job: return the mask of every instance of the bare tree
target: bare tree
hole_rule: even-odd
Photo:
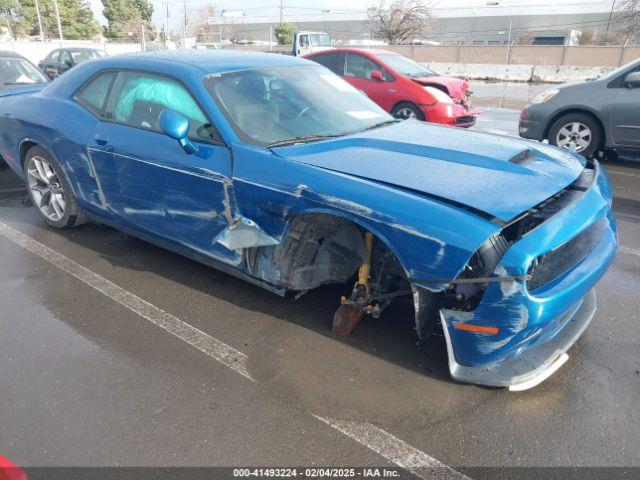
[[[617,21],[621,22],[622,29],[628,36],[637,38],[640,34],[640,0],[622,0],[619,5],[618,9],[620,13],[619,20],[612,19],[611,22]]]
[[[405,43],[417,38],[423,38],[427,33],[429,29],[429,23],[431,19],[430,9],[426,3],[422,0],[392,0],[390,4],[384,0],[380,0],[380,4],[378,8],[373,8],[369,9],[369,17],[377,37],[391,44]]]

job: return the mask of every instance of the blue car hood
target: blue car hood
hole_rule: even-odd
[[[577,179],[584,167],[583,161],[571,153],[546,145],[513,138],[433,125],[411,120],[389,126],[331,140],[273,149],[275,153],[290,160],[414,191],[471,207],[506,222],[555,194]]]
[[[27,94],[31,93],[35,93],[43,89],[49,83],[36,83],[34,84],[7,84],[0,86],[0,97],[5,97],[9,96]]]

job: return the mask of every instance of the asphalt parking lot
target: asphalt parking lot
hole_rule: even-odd
[[[336,338],[330,334],[330,322],[344,288],[325,287],[295,301],[280,298],[246,283],[96,223],[65,232],[47,229],[34,210],[27,206],[10,171],[0,169],[0,453],[24,466],[401,466],[426,479],[433,473],[414,466],[436,466],[445,479],[458,475],[446,465],[473,478],[499,478],[498,472],[473,467],[640,467],[640,409],[640,185],[640,163],[625,161],[604,164],[615,188],[614,210],[619,224],[621,250],[597,290],[599,305],[595,320],[571,351],[568,363],[539,387],[521,394],[452,382],[448,375],[444,345],[438,336],[418,346],[411,325],[411,309],[401,304],[387,311],[381,319],[366,318],[348,339]],[[476,128],[511,135],[517,127],[517,104],[510,109],[486,108]],[[514,478],[527,471],[513,470],[503,478]]]

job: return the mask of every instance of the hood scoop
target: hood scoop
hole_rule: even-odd
[[[534,154],[531,149],[527,149],[518,153],[512,157],[509,161],[511,163],[525,167],[533,163],[536,159]]]

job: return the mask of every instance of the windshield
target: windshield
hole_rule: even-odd
[[[393,70],[402,75],[410,77],[424,77],[437,76],[437,73],[422,65],[404,56],[396,54],[383,54],[378,56],[379,60],[384,63]]]
[[[374,127],[381,123],[391,121],[392,117],[374,103],[364,94],[322,66],[304,65],[300,66],[249,70],[210,75],[204,78],[206,87],[240,138],[245,142],[263,146],[298,139],[305,141],[302,137],[325,136],[338,136]]]
[[[104,52],[97,50],[70,50],[70,53],[73,59],[76,64],[82,62],[99,58],[106,56]]]
[[[633,66],[640,68],[640,61],[636,59],[625,64],[604,75],[593,78],[588,80],[602,79],[603,81],[607,81],[614,78],[621,73],[629,69],[629,72],[634,71]]]
[[[21,58],[7,57],[9,58],[0,57],[0,84],[26,84],[43,83],[48,81],[46,77],[33,65],[25,59]]]
[[[327,34],[310,34],[310,42],[311,46],[331,46],[331,39],[329,35]]]

